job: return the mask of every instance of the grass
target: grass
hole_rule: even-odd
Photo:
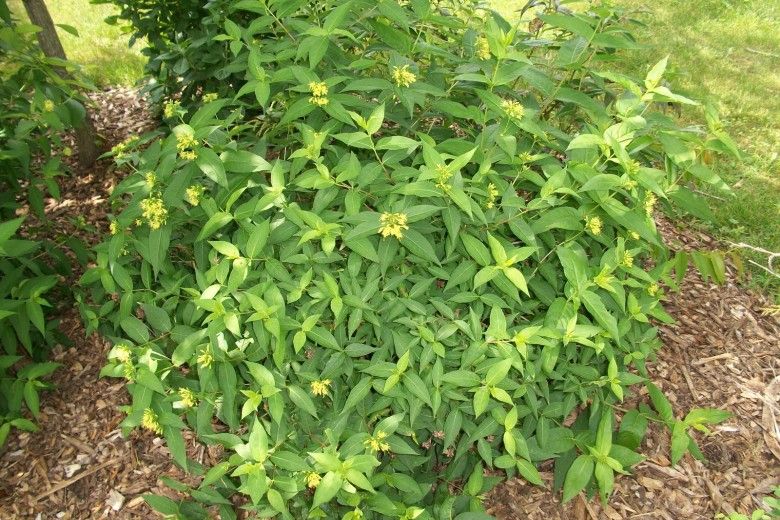
[[[780,0],[612,0],[613,5],[625,8],[630,18],[639,22],[632,31],[643,46],[641,50],[624,52],[617,66],[621,71],[640,78],[662,57],[671,55],[667,78],[675,91],[717,107],[728,130],[744,152],[743,161],[722,160],[715,165],[716,170],[733,189],[732,196],[709,192],[711,207],[715,214],[715,222],[703,225],[717,237],[730,242],[741,242],[780,253],[780,106]],[[780,297],[780,280],[755,268],[753,282]],[[511,20],[514,9],[524,4],[526,0],[494,0],[493,5]],[[701,109],[689,109],[682,112],[682,120],[699,123],[704,120]],[[766,265],[767,256],[748,254],[747,258]],[[587,5],[583,2],[567,3],[567,7],[576,8]]]
[[[128,47],[129,36],[123,33],[119,27],[106,24],[103,19],[116,13],[116,8],[111,5],[93,5],[87,0],[48,0],[47,5],[55,24],[63,24],[75,27],[79,33],[79,37],[74,36],[61,28],[57,29],[67,56],[71,60],[82,65],[87,76],[98,86],[120,85],[129,86],[134,84],[142,77],[145,59],[140,53],[140,42],[133,48]],[[11,0],[9,4],[12,11],[17,17],[26,21],[27,19],[21,0]]]
[[[780,253],[780,111],[780,0],[656,0],[652,3],[641,0],[616,0],[616,4],[634,10],[634,17],[646,25],[635,30],[639,41],[647,44],[644,49],[626,56],[625,69],[642,74],[662,56],[670,55],[671,71],[670,82],[682,93],[717,107],[728,130],[744,152],[743,161],[722,161],[717,164],[718,172],[733,189],[733,196],[719,196],[710,201],[717,219],[709,227],[715,236],[733,242],[742,242]],[[757,270],[754,282],[776,292],[780,289],[780,280]],[[686,110],[683,119],[701,120],[701,114]],[[750,256],[755,261],[766,263],[766,257]]]

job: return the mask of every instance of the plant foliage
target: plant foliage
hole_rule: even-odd
[[[556,483],[567,501],[583,489],[609,495],[615,477],[642,459],[636,452],[649,419],[663,421],[675,430],[675,455],[696,449],[687,429],[724,419],[719,413],[702,409],[677,422],[659,390],[650,390],[656,412],[645,406],[622,415],[616,410],[646,378],[645,363],[660,345],[652,320],[671,321],[659,303],[663,284],[674,286],[675,261],[663,246],[652,217],[656,204],[700,204],[686,184],[690,179],[719,180],[696,159],[706,151],[724,151],[729,143],[711,114],[712,131],[679,127],[656,106],[693,102],[670,91],[662,82],[664,59],[640,82],[603,70],[616,51],[636,46],[614,12],[603,7],[578,16],[546,8],[527,30],[475,5],[456,1],[209,1],[191,33],[156,24],[172,3],[117,0],[140,34],[178,35],[151,45],[163,81],[175,71],[185,98],[167,102],[165,114],[173,129],[122,145],[117,160],[132,172],[114,191],[113,235],[97,248],[97,263],[81,279],[95,305],[81,307],[90,330],[100,330],[115,343],[103,374],[127,379],[132,401],[122,426],[127,430],[140,426],[164,436],[177,464],[204,477],[197,488],[175,485],[198,503],[151,496],[148,503],[163,514],[191,518],[207,514],[200,504],[219,508],[224,518],[234,517],[232,500],[262,516],[342,518],[484,518],[480,497],[507,474],[542,484],[536,465],[554,459]],[[192,430],[198,442],[225,447],[224,460],[206,469],[188,458],[183,430]]]

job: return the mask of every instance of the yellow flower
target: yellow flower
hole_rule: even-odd
[[[621,266],[622,265],[627,268],[631,268],[632,267],[634,262],[634,258],[632,254],[630,252],[626,251],[623,256],[622,262]]]
[[[394,236],[400,240],[403,236],[403,230],[408,229],[407,220],[407,215],[403,213],[388,213],[386,212],[381,214],[380,219],[380,232],[383,237]]]
[[[655,283],[652,283],[647,289],[648,294],[651,296],[656,296],[659,290],[659,286]]]
[[[415,74],[409,71],[409,65],[404,65],[401,67],[393,67],[392,73],[392,77],[397,86],[402,87],[408,87],[415,82],[416,82],[417,78]]]
[[[186,408],[191,408],[197,404],[197,398],[195,394],[191,389],[182,387],[178,389],[178,393],[182,406]]]
[[[121,344],[123,345],[119,345],[115,348],[114,357],[122,363],[128,363],[131,358],[132,352],[127,345]]]
[[[43,104],[43,108],[45,112],[53,112],[55,108],[55,106],[54,102],[48,99],[46,100],[45,100]]]
[[[614,277],[610,275],[606,268],[605,268],[595,277],[593,281],[600,287],[608,290],[611,289],[611,282],[613,281]]]
[[[487,191],[487,197],[486,208],[490,209],[495,206],[495,201],[499,193],[496,187],[493,183],[489,183]]]
[[[209,349],[207,347],[198,357],[196,361],[198,365],[199,365],[203,368],[208,368],[213,362],[213,357]]]
[[[165,103],[163,113],[165,118],[171,118],[176,114],[180,107],[180,101],[169,101]]]
[[[639,240],[640,239],[640,235],[636,232],[635,231],[631,231],[629,234],[631,238],[635,240]]]
[[[164,225],[167,219],[168,212],[164,205],[163,200],[158,196],[150,196],[150,197],[141,201],[140,206],[142,210],[142,215],[151,229],[155,230]]]
[[[142,427],[155,433],[159,435],[163,433],[163,429],[159,422],[157,414],[152,410],[150,408],[146,408],[143,413],[141,425]]]
[[[632,190],[637,187],[637,182],[631,179],[628,179],[623,182],[623,187],[628,190]]]
[[[329,103],[329,99],[326,97],[323,97],[313,96],[309,98],[309,102],[314,105],[319,106],[321,107],[326,105]]]
[[[322,480],[321,476],[315,472],[309,472],[306,477],[307,486],[312,489],[316,488]]]
[[[328,391],[331,384],[331,380],[327,379],[322,380],[318,380],[312,381],[310,385],[312,394],[316,396],[324,396],[328,394]]]
[[[179,152],[179,157],[184,160],[187,160],[192,161],[198,158],[197,152],[196,152],[192,150],[187,150]]]
[[[501,101],[501,108],[503,109],[507,116],[517,119],[521,119],[524,115],[525,109],[521,103],[515,100],[507,99]]]
[[[209,103],[216,100],[218,98],[218,94],[216,93],[207,93],[202,96],[202,102],[205,103]]]
[[[109,226],[109,228],[111,235],[116,235],[120,232],[120,228],[118,222],[115,220],[111,220]]]
[[[153,188],[156,183],[157,179],[155,173],[153,172],[148,172],[145,176],[145,181],[147,185],[149,188]]]
[[[439,163],[436,168],[436,186],[445,191],[451,190],[451,188],[448,183],[450,178],[453,176],[453,172],[444,165]]]
[[[364,445],[369,448],[374,452],[386,452],[390,451],[390,445],[384,440],[387,438],[387,434],[379,429],[374,436],[369,438],[364,441]]]
[[[600,235],[602,228],[602,220],[597,216],[591,217],[586,220],[586,229],[594,235]]]
[[[328,93],[328,87],[325,83],[319,82],[310,82],[308,85],[309,91],[316,97],[325,97]]]
[[[652,215],[655,205],[657,201],[657,198],[654,193],[648,192],[645,197],[644,202],[644,209],[648,216]]]
[[[195,206],[199,205],[204,190],[203,186],[197,185],[193,185],[188,187],[186,191],[186,199],[191,205]]]
[[[491,53],[488,40],[483,36],[478,38],[476,45],[476,55],[479,59],[484,60],[489,60],[491,57]]]
[[[188,149],[198,145],[199,143],[193,134],[186,132],[182,132],[176,136],[177,145],[177,149],[180,151]]]
[[[133,364],[129,362],[123,364],[123,377],[129,382],[135,382],[135,368]]]

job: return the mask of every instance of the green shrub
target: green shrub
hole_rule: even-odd
[[[671,321],[658,302],[677,265],[661,242],[652,218],[655,206],[681,200],[690,210],[698,201],[685,186],[690,178],[718,181],[696,158],[725,147],[713,116],[711,131],[678,127],[654,106],[691,102],[661,84],[665,59],[641,83],[599,70],[617,49],[635,45],[609,9],[576,16],[548,11],[528,34],[492,13],[466,6],[454,14],[424,0],[368,2],[321,2],[210,2],[202,26],[223,28],[203,43],[209,56],[217,45],[228,49],[234,73],[229,97],[205,95],[190,117],[176,101],[166,107],[173,132],[122,145],[118,160],[132,171],[113,192],[112,236],[97,248],[97,263],[81,279],[89,293],[82,311],[90,331],[100,329],[114,343],[104,375],[127,378],[132,401],[122,428],[143,427],[164,437],[177,464],[204,478],[197,488],[173,483],[197,502],[150,496],[147,501],[162,514],[191,519],[206,515],[202,505],[218,507],[223,518],[234,518],[233,504],[267,517],[373,518],[483,518],[480,496],[508,474],[542,484],[536,465],[554,459],[556,483],[567,501],[583,489],[609,495],[614,477],[642,459],[636,453],[649,419],[664,422],[673,430],[673,460],[698,451],[687,430],[725,419],[724,413],[696,409],[678,422],[660,391],[648,383],[655,412],[646,407],[617,414],[635,384],[646,382],[645,363],[660,345],[652,320]],[[225,447],[225,459],[208,469],[187,458],[184,429],[191,429],[200,443]],[[178,43],[185,49],[203,36],[197,33]]]
[[[85,115],[83,100],[78,93],[78,89],[89,89],[89,85],[85,83],[70,62],[43,56],[34,35],[39,29],[34,25],[15,22],[11,18],[5,0],[0,0],[0,218],[13,219],[20,197],[29,203],[31,209],[40,217],[44,218],[43,203],[45,195],[60,197],[56,179],[66,169],[61,156],[70,154],[72,150],[64,144],[62,137],[64,132],[80,124]],[[67,70],[72,76],[64,79],[58,71]]]
[[[33,431],[37,427],[24,415],[24,405],[36,419],[39,414],[39,391],[49,385],[40,380],[55,370],[58,364],[45,361],[50,348],[57,343],[66,343],[67,339],[56,329],[60,321],[54,318],[57,302],[51,297],[63,296],[54,289],[63,275],[70,271],[70,263],[64,255],[50,244],[13,238],[24,219],[20,218],[0,223],[0,340],[5,355],[0,355],[0,448],[4,443],[12,427]]]

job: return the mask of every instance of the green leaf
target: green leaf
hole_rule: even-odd
[[[123,318],[120,322],[120,326],[129,337],[138,344],[145,344],[149,342],[150,338],[149,330],[144,323],[134,316],[130,315]]]
[[[338,474],[332,471],[328,471],[321,480],[316,489],[312,505],[312,509],[328,502],[335,497],[343,484],[343,478]]]
[[[423,259],[439,264],[440,262],[430,241],[414,229],[408,229],[403,232],[403,235],[400,241],[402,245],[415,255]]]
[[[579,492],[583,490],[590,481],[593,475],[594,469],[594,461],[589,455],[581,455],[576,458],[566,474],[563,489],[563,502],[566,503],[576,496]]]
[[[218,212],[211,216],[201,230],[196,240],[199,241],[207,238],[233,220],[233,216],[228,213],[222,212]]]
[[[297,407],[317,419],[317,412],[313,401],[307,393],[299,387],[292,385],[287,387],[290,398]]]
[[[225,171],[225,167],[220,159],[214,151],[209,148],[198,148],[198,155],[195,162],[196,164],[205,175],[214,182],[221,186],[226,187],[228,186],[228,182]]]

